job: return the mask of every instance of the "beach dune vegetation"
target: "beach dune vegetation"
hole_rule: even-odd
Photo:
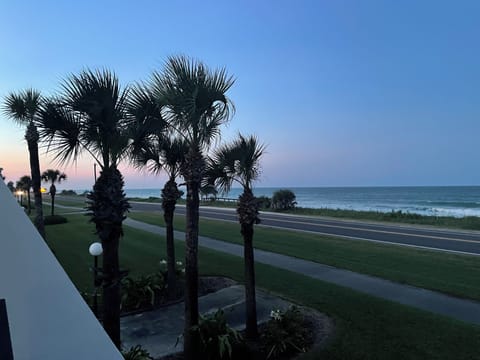
[[[281,189],[274,192],[272,198],[271,207],[276,210],[281,210],[281,211],[294,209],[297,203],[296,200],[296,196],[292,190],[286,189]]]

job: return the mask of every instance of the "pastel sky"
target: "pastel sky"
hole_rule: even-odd
[[[84,68],[106,67],[115,71],[124,84],[146,79],[152,70],[160,69],[167,55],[185,54],[202,60],[212,67],[225,66],[237,80],[229,95],[236,107],[235,117],[223,132],[223,140],[231,139],[235,133],[256,134],[269,148],[263,162],[263,174],[258,186],[370,186],[393,185],[478,185],[480,181],[479,151],[480,117],[480,21],[480,2],[476,1],[276,1],[171,1],[145,0],[21,1],[5,0],[0,3],[0,96],[32,86],[47,95],[54,94],[63,78]],[[0,114],[0,164],[8,180],[16,180],[29,171],[26,143],[23,139],[24,130]],[[75,164],[62,167],[51,163],[51,157],[42,152],[41,169],[58,168],[69,174],[69,180],[62,188],[89,188],[93,183],[93,161],[86,155]],[[126,166],[122,167],[128,188],[163,187],[163,179],[139,172]]]

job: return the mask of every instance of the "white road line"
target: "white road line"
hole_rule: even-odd
[[[463,239],[459,239],[447,237],[430,235],[421,234],[409,233],[394,231],[381,230],[360,228],[351,226],[346,226],[326,224],[320,224],[308,222],[297,221],[282,219],[283,220],[272,218],[262,218],[262,220],[278,221],[282,222],[307,225],[319,227],[326,227],[342,229],[360,231],[379,233],[394,235],[409,236],[423,238],[427,238],[441,240],[452,241],[459,242],[472,243],[478,244],[480,241]],[[229,216],[233,217],[233,215],[215,212],[210,212],[209,216],[210,215],[216,215]],[[215,219],[204,215],[200,217]],[[338,235],[336,234],[328,234],[331,235]],[[225,220],[216,218],[218,220]],[[293,229],[291,228],[286,228],[284,229]],[[278,228],[283,228],[285,227],[281,227]],[[316,232],[312,231],[314,233]]]

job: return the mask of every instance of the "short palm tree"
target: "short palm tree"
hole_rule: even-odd
[[[45,171],[44,171],[41,176],[43,181],[52,183],[51,184],[50,188],[51,204],[51,214],[53,217],[54,213],[54,209],[56,190],[55,183],[62,183],[60,182],[67,179],[67,175],[64,173],[62,173],[58,170],[49,169]]]
[[[77,75],[73,75],[65,81],[59,98],[48,102],[41,110],[40,136],[48,142],[49,150],[56,154],[56,160],[62,163],[75,159],[82,150],[88,152],[102,168],[91,193],[87,194],[89,214],[102,243],[103,251],[102,283],[103,287],[103,325],[113,342],[120,348],[120,287],[121,273],[119,267],[119,241],[123,233],[122,224],[129,207],[123,189],[124,183],[122,175],[118,169],[118,165],[127,152],[129,140],[128,135],[128,118],[126,111],[128,89],[122,89],[115,74],[107,70],[95,71],[86,70]]]
[[[1,180],[5,180],[5,175],[4,177],[2,173],[4,169],[2,168],[0,168],[0,178]]]
[[[191,330],[198,324],[198,238],[199,216],[199,192],[205,169],[205,158],[204,153],[217,138],[220,134],[220,127],[229,120],[233,106],[226,94],[235,81],[223,69],[212,71],[201,62],[182,56],[168,58],[162,73],[154,73],[151,80],[151,89],[159,104],[163,105],[165,118],[178,136],[183,138],[188,148],[185,158],[185,164],[182,168],[181,173],[187,186],[186,209],[185,293],[185,310],[184,353],[187,360],[195,359],[199,352],[199,334]]]
[[[15,187],[13,181],[9,181],[7,184],[8,189],[13,193],[15,191]]]
[[[163,170],[167,173],[168,179],[161,193],[166,229],[167,275],[167,297],[172,300],[176,294],[176,266],[173,222],[176,203],[183,193],[178,188],[176,181],[180,174],[180,170],[184,161],[186,150],[185,143],[178,138],[173,138],[166,123],[161,114],[161,106],[157,103],[148,89],[138,86],[133,89],[129,108],[129,112],[133,118],[132,132],[131,159],[134,165],[139,168],[145,168],[156,175]]]
[[[17,181],[16,188],[26,192],[27,194],[27,199],[28,203],[27,204],[28,214],[31,214],[31,205],[30,190],[32,187],[32,181],[30,176],[26,175],[24,175]]]
[[[40,169],[38,147],[39,135],[36,124],[36,118],[41,107],[43,100],[39,92],[33,89],[27,89],[17,93],[10,93],[5,99],[3,109],[5,115],[11,118],[17,123],[26,127],[25,138],[28,146],[32,184],[34,194],[36,215],[34,221],[35,226],[43,238],[45,238],[45,233],[42,202],[41,185]]]
[[[206,180],[208,184],[214,184],[224,193],[229,192],[234,181],[242,186],[244,192],[240,195],[237,210],[241,231],[244,241],[245,282],[246,298],[246,338],[255,339],[258,335],[256,308],[254,258],[253,243],[254,225],[259,223],[259,213],[260,201],[253,195],[252,186],[253,182],[258,179],[260,172],[260,160],[265,151],[265,146],[259,143],[255,136],[244,137],[240,134],[238,138],[231,143],[219,148],[209,160],[207,170]]]

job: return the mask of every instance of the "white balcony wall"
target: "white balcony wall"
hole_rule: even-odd
[[[123,359],[74,286],[31,222],[2,181],[0,181],[0,298],[6,299],[13,351],[15,360],[72,360],[76,359],[107,360]],[[65,234],[65,241],[68,241],[68,234]]]

